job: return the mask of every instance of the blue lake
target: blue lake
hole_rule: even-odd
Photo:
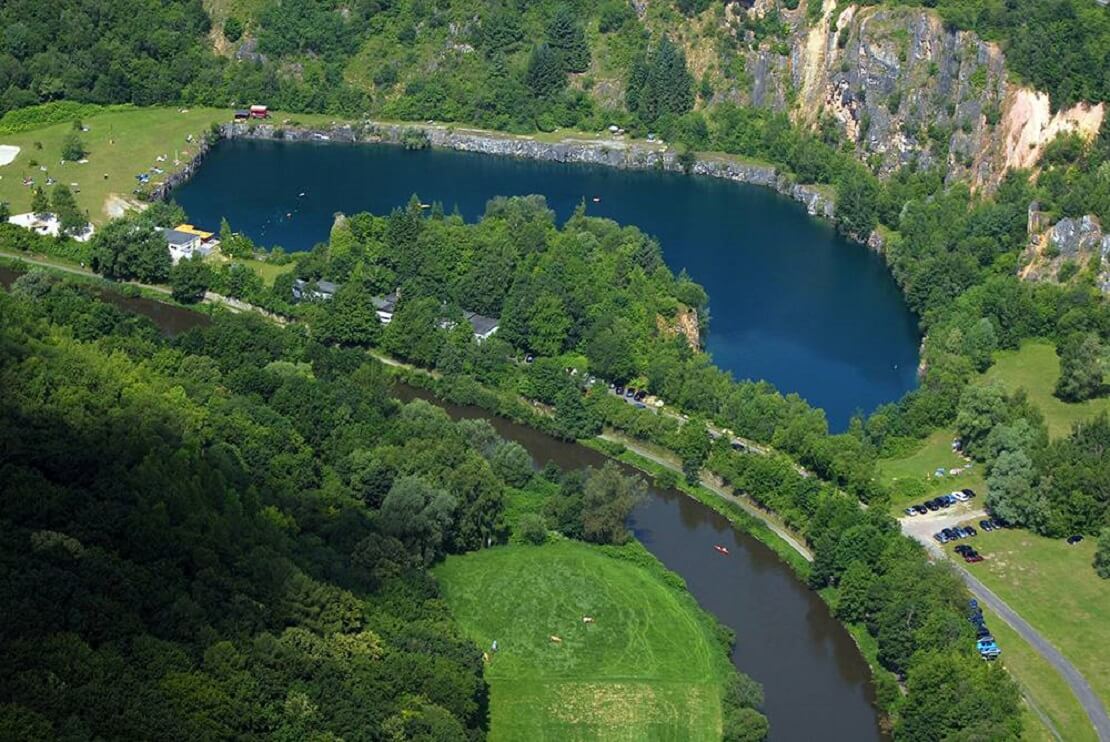
[[[327,238],[335,212],[385,214],[417,192],[423,202],[438,201],[472,221],[480,217],[490,197],[541,193],[563,221],[584,198],[590,214],[634,225],[659,239],[666,261],[675,272],[684,269],[709,292],[711,318],[707,346],[716,364],[740,379],[765,379],[825,410],[832,430],[843,430],[854,411],[869,412],[915,387],[919,339],[917,327],[881,257],[837,235],[830,226],[808,216],[802,206],[768,189],[709,178],[653,171],[627,171],[598,166],[541,162],[443,150],[406,151],[394,146],[233,140],[217,144],[193,179],[172,194],[196,224],[215,230],[222,217],[260,244],[302,251]]]

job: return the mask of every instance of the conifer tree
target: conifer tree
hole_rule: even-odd
[[[583,29],[576,21],[571,9],[565,5],[560,5],[556,10],[547,28],[547,43],[560,59],[564,72],[585,72],[590,66],[590,53]]]

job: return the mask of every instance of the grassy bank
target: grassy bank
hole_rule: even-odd
[[[1030,400],[1043,412],[1050,436],[1054,438],[1066,436],[1076,422],[1092,418],[1102,412],[1110,412],[1110,396],[1079,403],[1066,403],[1054,396],[1053,392],[1060,373],[1060,365],[1054,343],[1033,340],[1024,342],[1018,351],[1001,351],[995,355],[995,364],[983,375],[986,380],[996,380],[1009,390],[1025,389]]]
[[[664,582],[642,563],[652,559],[640,545],[602,549],[568,540],[540,546],[506,546],[449,558],[435,570],[450,609],[469,636],[485,650],[496,640],[500,650],[490,655],[485,674],[491,689],[491,740],[638,739],[717,740],[721,733],[721,693],[732,669],[710,621],[686,592]],[[584,615],[595,620],[584,624]]]

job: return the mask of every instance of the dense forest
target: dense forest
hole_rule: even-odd
[[[624,520],[636,486],[614,469],[563,474],[549,466],[542,481],[521,446],[501,440],[486,421],[453,422],[424,401],[403,405],[391,398],[389,376],[362,352],[320,345],[297,329],[281,329],[263,320],[228,316],[174,339],[164,338],[150,323],[97,300],[93,291],[32,271],[0,295],[1,382],[0,467],[6,486],[0,509],[3,614],[0,655],[6,680],[0,698],[0,738],[97,738],[130,739],[481,739],[488,723],[482,655],[456,628],[426,568],[447,554],[536,535],[537,523],[508,516],[508,498],[548,498],[551,527],[599,544],[625,541]]]
[[[220,4],[189,0],[159,2],[62,0],[45,6],[35,0],[11,0],[0,7],[0,112],[58,99],[100,103],[203,103],[222,106],[247,100],[265,100],[282,109],[354,115],[361,113],[463,121],[498,128],[531,129],[559,124],[593,128],[607,117],[627,112],[643,126],[664,116],[684,114],[695,103],[692,82],[673,70],[684,59],[656,50],[665,32],[695,13],[722,16],[723,3],[682,0],[652,8],[649,24],[626,0],[477,3],[473,0],[382,0],[342,3],[335,0],[292,0]],[[1110,98],[1103,62],[1110,53],[1110,14],[1089,0],[888,0],[890,4],[935,7],[949,24],[1004,43],[1013,72],[1036,87],[1050,92],[1056,105]],[[769,16],[744,16],[743,29],[754,35],[730,34],[713,22],[695,33],[718,34],[724,69],[738,45],[772,43],[786,29],[778,15],[798,8],[799,0],[778,0]],[[584,85],[568,85],[568,76],[584,73],[597,55],[603,56],[602,75],[627,81],[627,102],[591,95]],[[665,89],[666,105],[657,106],[649,90],[666,79]],[[699,94],[710,97],[713,89],[702,87]],[[647,81],[649,96],[639,95]]]

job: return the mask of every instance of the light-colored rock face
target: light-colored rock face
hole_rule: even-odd
[[[1004,163],[1007,168],[1028,168],[1034,166],[1042,153],[1045,145],[1061,133],[1076,132],[1088,140],[1096,137],[1105,115],[1105,107],[1103,102],[1093,106],[1083,103],[1052,114],[1049,98],[1046,94],[1019,86],[1010,92],[1003,123]]]

